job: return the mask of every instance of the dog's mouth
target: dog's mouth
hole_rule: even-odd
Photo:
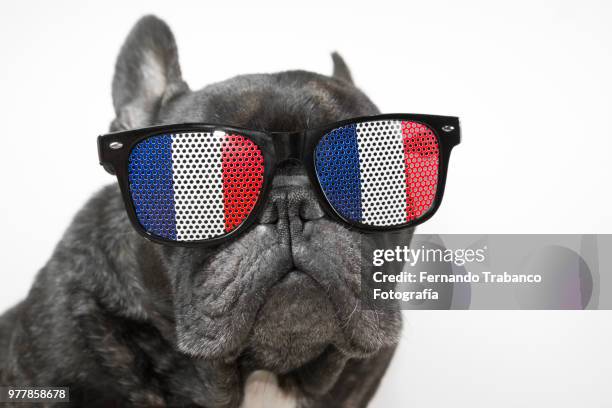
[[[307,239],[294,239],[290,245],[279,244],[278,239],[272,230],[258,227],[212,258],[203,271],[191,275],[190,279],[179,283],[176,309],[178,346],[181,351],[200,358],[232,360],[242,359],[247,365],[283,374],[320,356],[330,347],[349,357],[365,357],[377,352],[380,348],[397,342],[401,324],[398,311],[363,310],[359,299],[361,266],[360,236],[330,221],[322,220],[312,223]]]
[[[342,340],[333,305],[317,282],[307,274],[302,271],[294,269],[288,273],[276,284],[270,288],[267,299],[259,309],[242,355],[244,365],[255,368],[263,368],[280,374],[302,365],[323,353],[326,348]]]

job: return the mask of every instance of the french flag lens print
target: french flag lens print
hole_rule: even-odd
[[[419,218],[431,207],[434,201],[438,183],[439,149],[437,137],[430,128],[417,122],[393,120],[383,120],[352,124],[335,129],[324,136],[317,145],[315,156],[315,167],[320,184],[329,202],[340,215],[349,220],[372,226],[391,226],[400,225]]]
[[[215,238],[230,232],[240,225],[250,214],[257,201],[263,184],[264,164],[262,153],[256,144],[244,136],[220,132],[204,133],[182,133],[152,136],[138,143],[131,151],[128,166],[130,192],[138,220],[144,229],[155,236],[174,241],[195,241]]]

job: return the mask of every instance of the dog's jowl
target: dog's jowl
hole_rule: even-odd
[[[156,406],[247,407],[254,387],[275,385],[269,395],[284,407],[364,407],[371,399],[393,354],[402,327],[399,311],[371,311],[359,309],[361,246],[363,240],[385,239],[384,233],[364,235],[326,216],[300,162],[288,161],[279,165],[264,207],[255,225],[236,239],[216,246],[190,247],[160,245],[143,238],[131,227],[118,186],[103,187],[78,213],[48,262],[40,271],[27,297],[0,318],[0,383],[21,386],[49,385],[69,387],[72,406]],[[344,119],[379,113],[375,105],[353,83],[347,67],[338,54],[334,54],[334,75],[328,76],[302,71],[290,71],[273,74],[243,75],[193,91],[182,78],[174,37],[165,23],[154,17],[145,17],[136,24],[120,51],[111,89],[116,116],[110,127],[114,131],[162,124],[208,122],[272,132],[311,128]],[[410,230],[401,238],[407,243]]]

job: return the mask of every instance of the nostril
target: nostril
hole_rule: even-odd
[[[278,224],[282,219],[286,219],[296,216],[304,222],[315,220],[324,217],[324,213],[314,193],[310,190],[304,187],[290,186],[292,187],[277,188],[273,189],[258,221],[262,224]]]
[[[293,187],[288,191],[287,198],[287,209],[289,215],[300,219],[305,222],[314,220],[323,217],[323,213],[314,194],[310,189],[303,187]]]
[[[300,208],[299,215],[302,220],[306,221],[310,221],[322,218],[324,214],[320,206],[315,197],[308,197],[302,201]]]
[[[285,208],[287,204],[287,192],[283,189],[273,189],[265,205],[259,218],[259,222],[262,224],[274,224],[278,223],[280,217],[286,216],[285,213],[286,213]]]

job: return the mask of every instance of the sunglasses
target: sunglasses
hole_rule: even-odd
[[[326,214],[363,232],[393,230],[417,225],[432,217],[441,203],[451,149],[460,142],[459,118],[455,117],[411,114],[388,114],[350,119],[303,131],[269,132],[202,123],[165,125],[112,133],[98,137],[99,162],[109,173],[116,174],[130,220],[138,232],[155,242],[185,246],[217,244],[237,235],[245,230],[256,220],[271,187],[274,171],[278,164],[290,159],[302,161]]]

